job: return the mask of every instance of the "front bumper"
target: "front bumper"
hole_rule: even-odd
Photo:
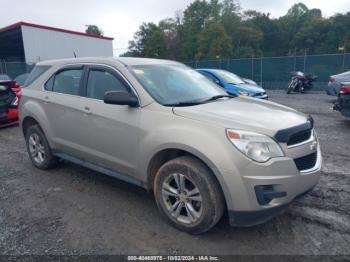
[[[248,227],[258,225],[266,222],[270,220],[278,215],[282,213],[288,208],[290,203],[286,203],[288,204],[281,205],[267,209],[255,211],[236,211],[230,210],[228,211],[229,215],[229,222],[231,226],[238,227]],[[315,187],[312,187],[312,188],[302,193],[294,199],[299,198],[310,192]]]
[[[241,175],[238,177],[230,171],[223,174],[226,184],[229,188],[229,196],[225,195],[230,200],[227,201],[228,211],[230,218],[230,224],[233,226],[250,226],[262,223],[272,218],[278,214],[284,211],[293,200],[311,190],[319,182],[319,173],[322,163],[322,157],[319,145],[317,146],[317,159],[314,166],[306,170],[298,170],[294,160],[290,156],[272,159],[266,163],[260,164],[253,162],[249,164],[241,171]],[[274,197],[265,203],[261,203],[256,189],[260,187],[266,187],[272,190]],[[299,148],[290,149],[292,155],[302,155],[307,153],[299,151],[309,149],[309,143]]]
[[[0,128],[6,127],[9,126],[18,125],[19,121],[18,113],[18,109],[16,108],[10,108],[7,113],[2,117],[0,117]]]

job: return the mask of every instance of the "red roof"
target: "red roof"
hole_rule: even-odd
[[[22,26],[35,27],[33,28],[45,29],[47,30],[61,32],[71,34],[79,35],[83,36],[96,38],[110,40],[114,40],[114,38],[102,36],[99,36],[75,31],[58,28],[41,25],[31,23],[23,22],[19,22],[14,24],[13,24],[3,28],[0,28],[0,33],[6,31],[17,28]]]

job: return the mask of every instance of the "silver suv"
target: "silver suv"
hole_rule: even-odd
[[[215,225],[227,209],[230,223],[234,226],[249,226],[264,222],[285,209],[291,201],[313,188],[318,183],[322,159],[312,118],[287,107],[275,103],[244,97],[230,96],[199,73],[179,63],[170,61],[132,58],[86,58],[40,62],[28,78],[20,107],[21,124],[31,161],[39,169],[53,168],[61,158],[142,187],[153,192],[161,214],[174,226],[183,231],[198,234],[206,231]]]

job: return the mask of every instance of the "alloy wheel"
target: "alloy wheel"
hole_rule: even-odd
[[[187,224],[192,224],[198,221],[202,214],[203,206],[202,201],[202,197],[198,188],[189,178],[184,175],[179,173],[175,173],[168,176],[165,180],[162,185],[162,194],[164,203],[168,211],[173,218],[182,223]]]
[[[34,133],[30,135],[28,142],[29,146],[29,150],[32,157],[34,161],[38,164],[40,164],[44,162],[46,153],[45,152],[45,148],[41,139],[38,134]]]

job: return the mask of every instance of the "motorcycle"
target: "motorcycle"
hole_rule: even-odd
[[[287,89],[287,94],[289,94],[292,92],[297,92],[304,93],[309,90],[312,89],[313,85],[313,82],[317,80],[317,76],[312,74],[304,74],[303,72],[297,71],[291,73],[292,77]]]

